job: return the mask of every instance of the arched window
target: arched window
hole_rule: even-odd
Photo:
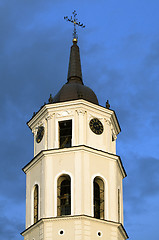
[[[100,219],[104,219],[104,183],[102,179],[98,177],[95,177],[93,184],[94,193],[93,191],[94,200],[93,198],[94,204],[94,217]]]
[[[35,224],[38,220],[38,210],[39,198],[39,194],[38,185],[35,185],[34,190],[34,222]]]
[[[70,215],[71,213],[71,180],[69,175],[63,175],[59,177],[57,185],[57,215],[59,216],[66,215]]]

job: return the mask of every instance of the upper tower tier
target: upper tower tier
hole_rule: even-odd
[[[81,67],[80,56],[79,48],[77,44],[77,40],[75,39],[73,40],[73,44],[71,47],[69,65],[68,72],[67,83],[63,85],[63,86],[57,94],[53,99],[52,103],[56,103],[61,102],[73,100],[82,99],[86,100],[95,104],[99,104],[98,101],[98,100],[94,92],[88,87],[83,84]]]
[[[83,84],[81,66],[79,48],[75,38],[71,47],[67,82],[61,89],[53,99],[50,95],[49,104],[45,104],[28,122],[28,125],[34,134],[34,157],[40,152],[44,150],[77,146],[83,145],[87,146],[113,154],[116,154],[116,138],[120,131],[120,127],[114,111],[108,108],[103,107],[98,104],[98,100],[94,92]],[[102,131],[99,133],[92,130],[92,126],[96,126],[96,121],[102,125]],[[62,137],[64,127],[68,127],[67,131],[69,131],[69,136]],[[62,144],[60,139],[65,139],[64,143]],[[96,127],[100,129],[100,126]]]

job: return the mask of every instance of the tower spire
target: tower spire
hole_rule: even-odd
[[[83,27],[85,27],[84,25],[79,22],[77,22],[76,15],[77,15],[75,11],[73,12],[74,16],[74,20],[71,16],[71,19],[68,19],[68,17],[64,17],[64,19],[73,23],[74,25],[73,41],[73,45],[71,46],[68,71],[67,80],[67,81],[53,99],[50,96],[49,102],[52,103],[62,102],[71,100],[83,99],[85,100],[93,103],[99,105],[98,100],[94,92],[88,87],[83,84],[82,75],[79,46],[77,44],[77,38],[76,25]]]
[[[77,44],[77,41],[73,40],[73,45],[71,46],[70,55],[69,63],[68,74],[67,79],[68,83],[75,82],[73,83],[77,82],[81,84],[83,84],[82,75],[81,65],[80,56],[79,48]]]

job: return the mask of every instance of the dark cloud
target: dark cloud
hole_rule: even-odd
[[[0,220],[0,234],[1,238],[6,240],[13,239],[22,239],[24,238],[20,237],[20,232],[22,232],[24,228],[24,215],[20,210],[20,208],[25,207],[25,205],[18,202],[19,203],[12,202],[12,198],[0,198],[0,209],[1,213]]]
[[[159,159],[158,159],[151,157],[140,157],[136,155],[133,155],[126,159],[126,161],[133,161],[133,163],[129,165],[128,170],[127,168],[128,173],[128,177],[129,178],[125,179],[124,186],[125,186],[124,193],[125,199],[127,203],[129,211],[129,215],[130,213],[135,214],[135,215],[140,213],[140,214],[146,210],[147,212],[152,210],[153,209],[147,207],[155,196],[159,199],[159,179],[158,175],[159,163]]]
[[[0,142],[1,144],[1,159],[0,166],[1,164],[0,171],[0,175],[2,180],[4,181],[0,181],[0,192],[1,196],[10,198],[14,201],[21,201],[25,199],[25,179],[23,174],[21,170],[21,168],[25,165],[26,161],[28,161],[27,157],[29,157],[29,155],[24,144],[27,142],[25,140],[23,144],[20,143],[24,137],[25,136],[20,136],[22,137],[15,140],[16,141],[13,140],[9,142],[5,141],[3,142],[5,143]],[[8,137],[11,133],[7,133]]]
[[[125,225],[127,230],[129,234],[130,239],[135,239],[139,240],[141,238],[147,239],[153,236],[155,237],[159,232],[158,228],[155,222],[154,219],[158,219],[158,214],[159,208],[158,204],[159,196],[159,179],[158,175],[159,163],[159,159],[151,157],[140,157],[138,153],[138,155],[133,154],[128,157],[124,161],[128,161],[127,166],[128,177],[124,181],[124,207]],[[151,225],[154,220],[154,222],[154,225],[149,232],[147,230]],[[141,228],[142,230],[142,237],[141,234]]]

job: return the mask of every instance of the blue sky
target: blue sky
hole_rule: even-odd
[[[70,49],[72,42],[72,25],[63,20],[64,16],[69,15],[76,9],[79,21],[86,25],[86,29],[78,29],[79,40],[78,44],[80,48],[83,77],[84,84],[93,89],[99,99],[100,105],[105,106],[105,101],[109,99],[111,107],[116,111],[122,130],[117,139],[117,154],[121,156],[124,165],[128,176],[123,182],[124,186],[124,226],[131,240],[141,240],[158,239],[159,231],[158,225],[159,205],[159,104],[159,99],[159,0],[92,0],[84,1],[28,0],[0,0],[0,79],[1,83],[0,90],[0,202],[0,238],[7,240],[23,239],[19,233],[25,229],[25,175],[20,169],[33,158],[33,136],[26,123],[31,117],[34,111],[38,111],[41,106],[48,100],[50,92],[54,96],[66,81]]]

